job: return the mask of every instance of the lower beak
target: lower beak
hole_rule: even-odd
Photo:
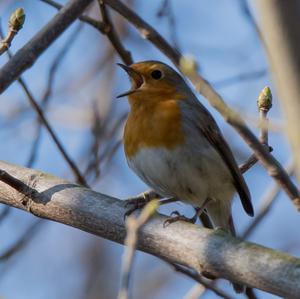
[[[135,92],[140,88],[144,81],[142,76],[136,71],[132,68],[123,64],[119,63],[116,63],[123,69],[124,69],[129,76],[132,82],[132,88],[128,91],[117,96],[117,98],[120,98],[131,94]]]

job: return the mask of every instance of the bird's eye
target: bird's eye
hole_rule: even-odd
[[[153,70],[151,73],[151,77],[156,80],[158,80],[162,78],[162,72],[159,70]]]

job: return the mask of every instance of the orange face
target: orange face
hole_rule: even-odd
[[[132,157],[142,148],[152,148],[163,147],[171,150],[184,142],[184,138],[181,123],[181,114],[178,102],[187,98],[188,89],[186,84],[179,74],[170,67],[162,63],[154,61],[147,61],[134,64],[129,67],[120,65],[127,72],[131,79],[132,89],[120,96],[128,96],[129,101],[131,108],[127,121],[124,134],[125,152],[127,157]]]
[[[133,87],[127,92],[120,95],[119,97],[128,96],[129,100],[131,104],[138,101],[148,102],[150,101],[155,102],[173,99],[174,100],[181,99],[184,97],[185,83],[179,74],[170,67],[160,62],[154,61],[146,61],[133,64],[129,67],[119,64],[129,75]]]

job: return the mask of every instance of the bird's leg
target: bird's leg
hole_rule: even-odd
[[[137,208],[141,208],[142,207],[146,204],[153,199],[157,198],[160,199],[161,197],[160,195],[153,190],[148,190],[134,197],[127,199],[126,202],[125,206],[128,207],[132,205],[137,206]]]
[[[205,209],[207,205],[207,204],[213,199],[209,197],[207,198],[206,198],[202,205],[199,207],[195,208],[196,213],[195,214],[192,218],[194,220],[194,224],[198,218],[199,217],[206,211]]]
[[[203,227],[207,228],[212,229],[214,228],[212,223],[209,217],[205,212],[205,211],[204,209],[204,213],[200,214],[199,217],[199,218],[202,223]]]
[[[191,218],[185,217],[187,216],[182,215],[177,211],[173,211],[170,216],[169,218],[164,221],[164,227],[165,227],[172,223],[179,221],[183,221],[195,224],[198,218],[203,212],[204,211],[206,206],[211,200],[211,198],[207,198],[199,208],[195,208],[196,212],[194,216]]]
[[[125,218],[133,213],[135,210],[143,208],[147,203],[154,199],[160,199],[161,197],[158,193],[153,190],[148,190],[140,194],[135,197],[130,198],[126,200],[125,207],[130,207],[130,209],[128,209],[124,215],[124,219]]]
[[[154,199],[160,199],[159,204],[160,205],[162,205],[178,201],[178,199],[174,198],[167,198],[163,199],[160,195],[153,190],[149,190],[137,196],[126,200],[125,207],[130,207],[128,206],[133,205],[124,215],[124,219],[129,216],[136,210],[141,209],[149,202]]]

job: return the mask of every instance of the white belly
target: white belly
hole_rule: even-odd
[[[163,196],[168,197],[175,197],[194,206],[199,206],[208,196],[217,200],[231,200],[234,192],[234,189],[229,171],[219,155],[208,147],[201,152],[192,152],[185,147],[180,147],[173,150],[166,150],[161,148],[157,149],[150,148],[141,150],[132,158],[128,160],[128,164],[143,181],[152,188]]]

